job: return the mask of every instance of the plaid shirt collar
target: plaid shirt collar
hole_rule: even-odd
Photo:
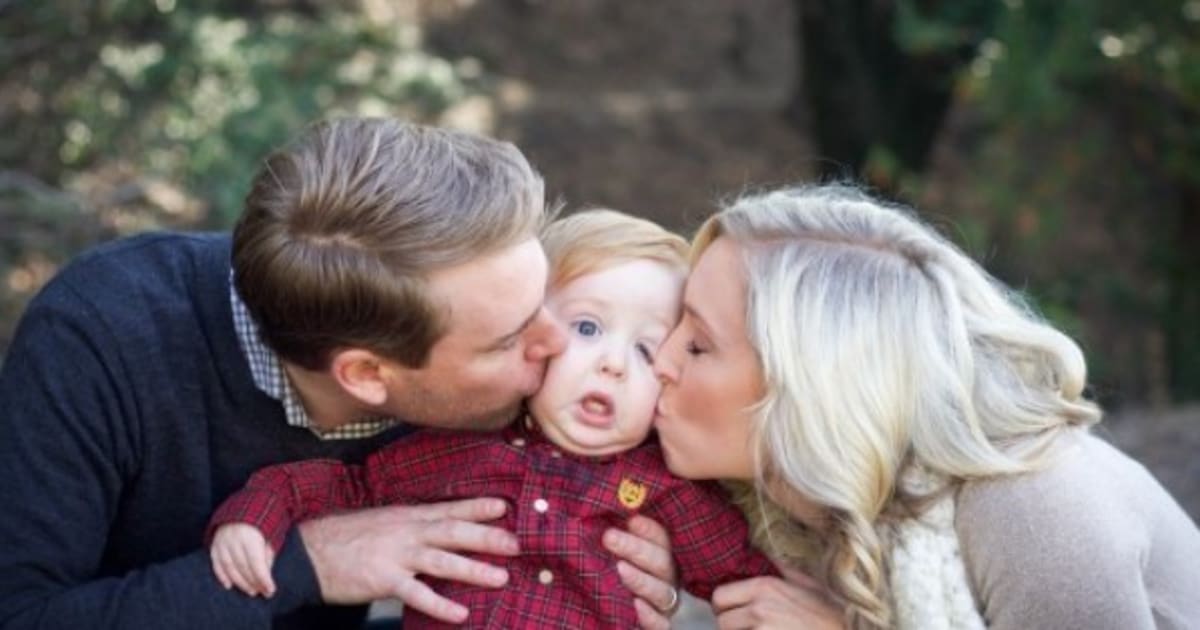
[[[263,392],[283,405],[287,421],[290,426],[306,428],[323,440],[366,438],[401,423],[396,418],[367,417],[324,433],[313,423],[296,392],[289,381],[277,355],[263,342],[257,325],[234,287],[232,270],[230,277],[230,298],[234,323],[240,346],[247,360],[255,385]]]

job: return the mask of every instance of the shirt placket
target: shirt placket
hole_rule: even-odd
[[[517,527],[522,553],[526,560],[523,564],[528,568],[520,578],[523,582],[517,590],[539,601],[538,610],[553,610],[553,602],[562,601],[562,594],[557,592],[565,578],[563,560],[570,555],[565,548],[566,538],[563,529],[569,527],[569,512],[561,502],[562,494],[559,490],[563,482],[555,472],[561,465],[561,453],[552,445],[535,441],[523,448],[527,472],[519,500]]]

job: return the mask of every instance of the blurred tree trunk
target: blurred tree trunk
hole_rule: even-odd
[[[1196,247],[1200,240],[1200,186],[1193,182],[1186,182],[1181,185],[1182,189],[1173,246],[1168,244],[1173,254],[1169,272],[1166,326],[1166,336],[1171,375],[1171,390],[1185,397],[1196,397],[1200,390],[1200,342],[1200,247]]]
[[[895,37],[897,2],[890,0],[795,0],[798,43],[798,81],[786,115],[798,126],[809,129],[822,155],[817,173],[823,177],[865,176],[873,185],[891,189],[896,169],[863,172],[873,149],[884,149],[901,172],[921,172],[926,166],[935,138],[952,101],[952,91],[956,71],[973,56],[973,46],[936,47],[920,52],[902,50]],[[924,11],[936,11],[942,2],[916,2],[912,8]]]
[[[1112,80],[1112,88],[1102,91],[1097,99],[1109,109],[1128,140],[1119,150],[1131,164],[1131,173],[1156,193],[1153,202],[1138,210],[1149,226],[1148,268],[1163,282],[1157,317],[1162,337],[1161,357],[1165,374],[1158,370],[1162,383],[1151,383],[1152,392],[1159,387],[1174,400],[1197,399],[1200,395],[1200,246],[1200,145],[1195,130],[1200,128],[1200,103],[1167,87],[1161,77],[1130,73]]]

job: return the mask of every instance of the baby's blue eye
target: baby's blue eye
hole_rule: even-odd
[[[580,335],[586,337],[590,337],[598,335],[600,332],[599,326],[594,322],[587,320],[583,320],[574,323],[573,326]]]

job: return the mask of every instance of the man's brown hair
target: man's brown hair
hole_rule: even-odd
[[[232,262],[236,289],[260,328],[265,342],[284,359],[311,370],[325,369],[334,349],[365,348],[414,368],[424,365],[435,342],[444,334],[445,313],[427,294],[425,279],[434,271],[461,264],[536,236],[544,220],[544,183],[515,146],[476,135],[387,119],[342,119],[318,122],[292,144],[270,155],[253,181],[242,216],[234,230]]]

